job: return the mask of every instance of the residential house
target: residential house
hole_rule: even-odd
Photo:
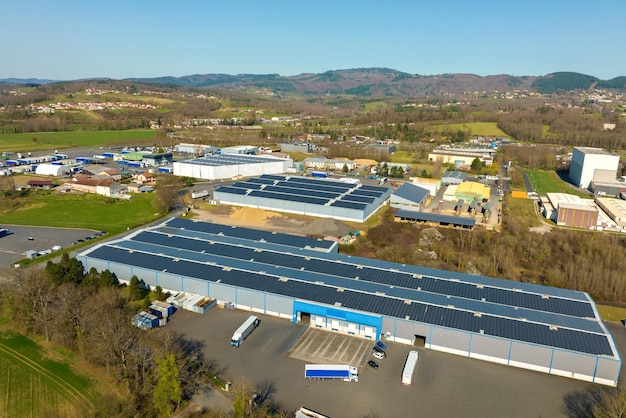
[[[99,194],[105,196],[111,196],[120,193],[120,183],[110,179],[102,179],[92,178],[88,176],[79,176],[65,182],[64,187],[69,190],[74,191]]]

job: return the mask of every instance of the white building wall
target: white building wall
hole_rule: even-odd
[[[609,170],[617,173],[619,162],[619,156],[607,153],[599,149],[589,148],[573,148],[572,159],[569,175],[574,184],[582,188],[588,188],[594,176],[596,170]]]

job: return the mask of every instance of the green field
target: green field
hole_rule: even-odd
[[[3,331],[0,335],[0,416],[9,417],[41,417],[45,416],[72,417],[87,416],[89,411],[93,411],[96,400],[98,395],[89,380],[74,373],[67,364],[46,358],[42,354],[41,347],[31,340],[19,334]]]
[[[574,188],[560,178],[559,177],[556,172],[552,171],[536,170],[524,170],[527,174],[531,183],[536,191],[541,194],[550,193],[566,193],[588,198],[589,195]]]
[[[388,107],[388,103],[387,103],[383,101],[373,101],[375,102],[370,102],[365,104],[364,106],[366,111],[370,112],[375,110],[377,109],[384,108]]]
[[[110,233],[118,233],[132,227],[146,223],[158,218],[160,214],[156,213],[152,205],[154,194],[140,194],[133,196],[131,200],[127,201],[119,199],[108,198],[93,194],[67,194],[59,195],[52,193],[39,192],[28,197],[17,200],[4,199],[0,200],[0,215],[4,224],[97,229],[106,230]]]
[[[96,131],[74,132],[52,132],[40,133],[0,134],[0,151],[24,152],[33,151],[51,151],[59,149],[75,147],[85,147],[123,145],[133,145],[133,141],[146,140],[153,140],[155,137],[155,131],[151,130],[128,130],[126,131]]]
[[[457,123],[433,125],[429,126],[430,129],[434,129],[438,132],[449,131],[471,131],[471,135],[490,137],[508,137],[508,135],[498,127],[496,122],[469,122],[467,123]]]

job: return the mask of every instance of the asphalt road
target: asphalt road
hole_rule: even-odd
[[[292,411],[304,406],[334,418],[374,416],[383,417],[450,417],[454,416],[473,417],[565,417],[561,409],[564,395],[573,391],[581,391],[594,385],[589,383],[418,348],[420,355],[412,386],[401,385],[401,372],[408,352],[416,347],[390,343],[386,359],[378,360],[380,367],[377,371],[361,365],[359,383],[337,381],[320,381],[304,379],[304,361],[290,358],[285,355],[307,328],[302,325],[293,324],[287,320],[255,314],[261,318],[261,324],[238,349],[230,347],[229,341],[234,331],[250,313],[241,311],[215,308],[204,316],[183,311],[176,312],[167,326],[200,343],[205,357],[216,360],[224,369],[222,377],[236,382],[245,380],[254,384],[268,380],[276,385],[275,398],[284,411]],[[619,346],[626,347],[626,330],[617,328],[621,333]]]

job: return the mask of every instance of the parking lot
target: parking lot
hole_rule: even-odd
[[[262,321],[239,348],[232,348],[229,343],[233,332],[252,313],[215,308],[204,315],[179,310],[167,326],[193,340],[200,342],[206,359],[215,359],[224,370],[223,378],[236,382],[244,379],[255,384],[265,380],[276,384],[275,398],[285,411],[293,411],[302,405],[335,418],[373,416],[481,417],[490,416],[523,417],[553,417],[564,416],[560,409],[565,394],[591,387],[589,383],[418,348],[419,359],[411,386],[401,385],[401,374],[408,352],[416,347],[390,343],[386,358],[376,361],[380,367],[376,370],[367,366],[366,361],[373,358],[370,354],[374,341],[318,330],[309,331],[307,326],[293,324],[287,320],[256,314]],[[304,364],[311,362],[340,363],[358,361],[360,382],[308,380],[304,378]]]
[[[26,251],[31,251],[42,252],[47,250],[51,250],[53,246],[59,246],[64,249],[71,246],[72,242],[77,243],[81,240],[85,241],[87,237],[96,233],[97,231],[87,229],[57,228],[29,226],[7,225],[1,225],[12,233],[0,238],[0,268],[8,268],[13,263],[26,257]]]

